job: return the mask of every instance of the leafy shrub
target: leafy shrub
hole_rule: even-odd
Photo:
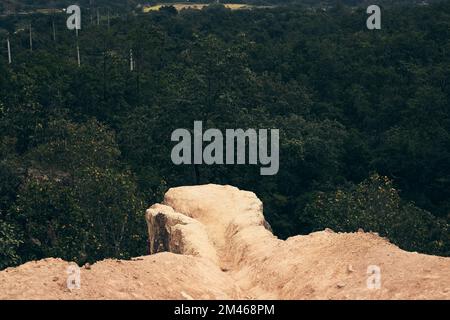
[[[21,243],[17,236],[13,227],[4,221],[0,221],[0,270],[9,266],[15,265],[20,262],[20,258],[16,250]]]
[[[430,213],[417,207],[412,203],[406,203],[400,199],[398,191],[393,188],[392,181],[385,177],[374,174],[368,179],[357,185],[352,185],[339,189],[334,192],[322,193],[317,193],[312,201],[306,208],[301,216],[301,220],[311,224],[316,231],[327,227],[339,232],[353,232],[360,228],[366,231],[378,232],[382,236],[386,237],[404,249],[414,251],[420,251],[432,254],[446,255],[450,253],[449,225],[444,221],[435,217]]]

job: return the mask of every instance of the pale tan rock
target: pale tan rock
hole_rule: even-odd
[[[216,251],[210,240],[203,224],[198,221],[180,213],[176,212],[169,206],[159,204],[155,204],[146,211],[146,219],[148,228],[150,247],[150,252],[153,254],[160,252],[168,251],[173,253],[197,256],[208,258],[217,264],[218,260]]]

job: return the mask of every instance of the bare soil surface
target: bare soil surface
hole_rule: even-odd
[[[328,230],[290,238],[285,241],[278,239],[271,233],[264,219],[261,201],[252,193],[229,186],[211,185],[171,188],[166,194],[164,203],[154,205],[147,211],[146,218],[154,254],[127,261],[110,259],[98,262],[91,266],[81,268],[81,289],[68,290],[66,282],[69,262],[53,258],[29,262],[15,268],[9,268],[0,272],[0,299],[450,299],[450,258],[439,257],[403,251],[374,233],[338,233]],[[375,266],[379,269],[379,288],[372,288],[366,283],[375,276],[369,270]]]

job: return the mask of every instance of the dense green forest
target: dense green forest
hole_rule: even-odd
[[[239,3],[265,5],[277,5],[281,6],[290,5],[304,5],[310,7],[319,7],[324,8],[339,5],[355,6],[362,5],[368,6],[375,3],[369,0],[160,0],[148,0],[144,1],[140,0],[3,0],[0,3],[0,14],[5,13],[11,14],[21,12],[29,12],[37,9],[48,8],[63,8],[73,4],[77,4],[87,10],[91,9],[95,9],[99,7],[112,9],[131,10],[138,12],[140,7],[146,4],[169,3],[206,3],[210,4],[217,3]],[[426,4],[439,1],[440,0],[378,0],[375,4],[382,5],[396,5]]]
[[[0,268],[51,256],[84,263],[108,257],[126,258],[146,254],[145,208],[161,199],[167,189],[173,186],[209,183],[229,184],[255,192],[263,201],[265,214],[275,233],[282,238],[328,228],[338,231],[355,231],[359,228],[378,233],[404,249],[446,256],[450,256],[450,1],[431,5],[382,8],[382,30],[367,30],[365,9],[339,5],[326,11],[299,6],[232,11],[216,4],[201,10],[176,10],[168,8],[146,15],[124,14],[112,17],[109,24],[103,16],[99,25],[84,18],[79,37],[81,67],[77,62],[75,33],[65,27],[66,15],[7,16],[0,19]],[[276,128],[280,130],[280,169],[276,176],[260,176],[258,166],[228,165],[174,165],[171,161],[171,133],[178,128],[192,129],[194,120],[203,121],[205,128]],[[12,63],[8,63],[6,39],[11,43]],[[130,51],[134,59],[134,70],[130,70]],[[30,23],[33,47],[30,49]]]

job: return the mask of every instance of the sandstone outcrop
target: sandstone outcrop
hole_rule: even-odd
[[[58,259],[47,259],[0,271],[0,299],[115,299],[119,298],[130,299],[450,299],[450,258],[432,256],[404,251],[375,234],[362,232],[350,233],[335,233],[329,229],[307,235],[293,237],[283,241],[273,235],[263,215],[263,205],[254,193],[228,186],[212,185],[173,188],[167,192],[163,204],[152,205],[146,212],[146,218],[152,255],[136,258],[131,261],[106,260],[95,263],[90,269],[81,268],[81,289],[68,290],[66,284],[66,269],[69,263]],[[379,288],[372,288],[366,284],[371,278],[374,265],[379,271]]]

